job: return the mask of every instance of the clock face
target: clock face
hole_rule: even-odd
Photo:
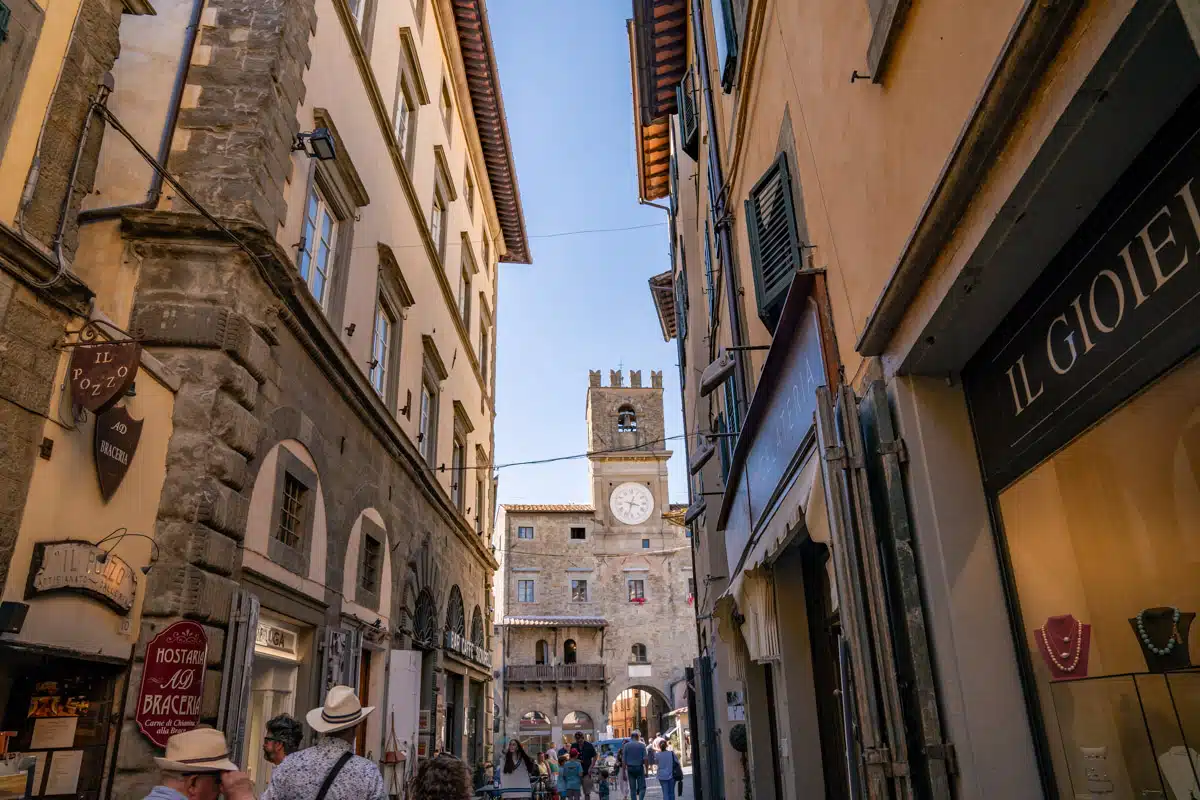
[[[654,500],[651,492],[645,485],[630,482],[619,485],[613,491],[610,497],[610,508],[616,518],[627,525],[636,525],[645,522],[650,516],[654,507]]]

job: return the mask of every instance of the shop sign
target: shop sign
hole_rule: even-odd
[[[204,677],[207,661],[208,638],[203,628],[197,622],[181,621],[168,626],[147,644],[141,684],[137,698],[136,721],[142,733],[157,746],[165,747],[169,736],[195,728],[199,720]]]
[[[66,592],[83,594],[101,601],[121,614],[128,614],[134,602],[137,584],[136,573],[127,562],[116,555],[105,551],[90,542],[68,540],[55,542],[40,542],[35,544],[25,597],[29,599],[44,594]]]
[[[445,646],[452,651],[476,663],[490,668],[491,662],[490,653],[486,650],[455,631],[445,631]]]
[[[788,299],[737,445],[737,455],[744,454],[743,465],[729,478],[734,495],[727,494],[721,517],[726,538],[727,555],[731,564],[738,564],[752,532],[767,514],[781,484],[799,465],[795,463],[813,429],[817,387],[826,384],[820,329],[815,307],[806,294],[798,295],[794,286]]]
[[[94,436],[95,461],[102,497],[107,502],[116,491],[126,474],[138,445],[144,421],[133,419],[124,406],[111,408],[97,417]]]
[[[1200,135],[1194,128],[1183,135],[1168,129],[1151,144],[1056,257],[969,364],[963,377],[986,479],[997,490],[1052,453],[1200,345],[1200,239]]]
[[[297,634],[293,631],[271,625],[261,620],[257,625],[255,642],[258,647],[284,652],[294,657],[297,653]]]
[[[122,341],[93,344],[80,344],[75,346],[69,370],[71,393],[74,404],[94,413],[99,414],[109,409],[123,396],[135,380],[142,346],[136,342]]]

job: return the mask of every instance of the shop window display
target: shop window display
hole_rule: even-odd
[[[1067,798],[1200,800],[1200,672],[1192,628],[1200,596],[1200,357],[1193,357],[999,493],[999,506],[1042,711],[1049,737],[1060,796]]]

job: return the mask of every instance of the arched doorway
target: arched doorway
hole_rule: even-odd
[[[562,725],[564,737],[569,741],[573,741],[576,733],[582,733],[586,740],[593,741],[597,738],[594,723],[591,716],[585,712],[573,711],[564,716]]]
[[[664,695],[658,690],[643,686],[635,686],[623,690],[612,702],[609,717],[614,737],[621,738],[628,737],[633,730],[639,730],[645,739],[664,732],[669,728],[670,722],[668,715],[671,709]]]
[[[552,743],[552,732],[550,719],[542,712],[534,711],[524,712],[519,721],[518,739],[528,754],[534,754],[548,750]]]

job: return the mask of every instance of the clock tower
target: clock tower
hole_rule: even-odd
[[[671,453],[665,442],[662,371],[651,371],[651,386],[642,386],[641,371],[630,371],[628,387],[620,370],[612,370],[607,387],[602,385],[600,371],[590,371],[586,414],[588,430],[589,467],[596,520],[611,535],[628,538],[632,547],[639,546],[644,537],[662,530],[662,513],[669,507],[667,465]]]

